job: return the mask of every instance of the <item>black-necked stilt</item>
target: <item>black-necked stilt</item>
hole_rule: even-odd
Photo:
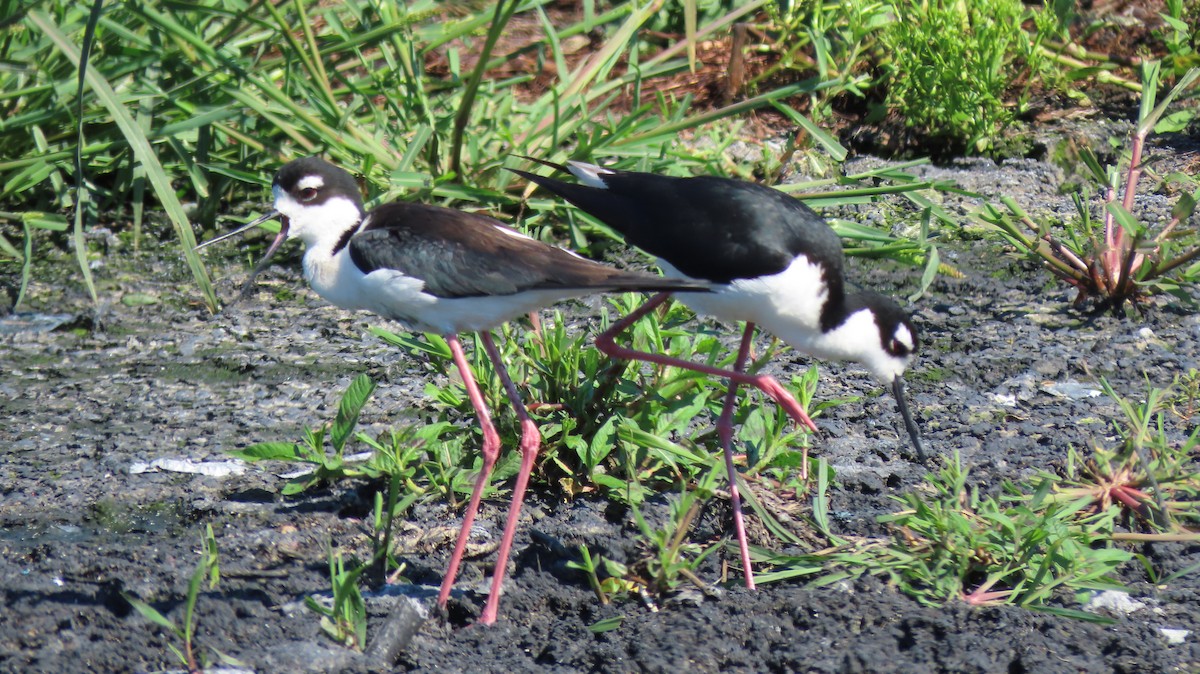
[[[918,458],[925,459],[919,431],[906,405],[902,375],[918,347],[918,333],[895,301],[871,292],[847,293],[843,273],[843,254],[840,238],[815,212],[799,201],[776,190],[748,182],[712,176],[680,178],[613,170],[580,162],[569,162],[567,167],[529,157],[533,161],[576,176],[578,184],[516,170],[518,174],[556,194],[618,231],[632,244],[657,257],[666,276],[712,282],[715,290],[708,294],[682,293],[679,299],[699,313],[746,325],[732,371],[618,347],[613,337],[670,297],[670,291],[659,294],[597,338],[598,349],[612,356],[692,369],[730,379],[730,386],[717,427],[729,473],[731,500],[747,588],[754,587],[732,457],[732,415],[738,384],[754,385],[773,398],[799,423],[815,431],[815,425],[789,392],[771,377],[743,373],[756,324],[799,350],[822,359],[858,361],[892,389]]]
[[[205,245],[220,241],[278,216],[283,226],[255,271],[259,270],[285,239],[302,238],[306,247],[303,263],[305,277],[319,296],[342,308],[368,310],[413,329],[444,334],[483,431],[483,467],[477,479],[438,599],[443,606],[449,597],[484,488],[499,453],[499,440],[456,333],[478,330],[521,425],[521,463],[493,575],[491,592],[479,621],[485,625],[495,622],[502,581],[525,491],[541,439],[504,364],[489,330],[497,325],[560,300],[603,291],[703,291],[708,283],[617,270],[525,236],[490,218],[437,206],[396,202],[364,212],[358,186],[349,173],[315,156],[285,163],[273,180],[274,211]]]

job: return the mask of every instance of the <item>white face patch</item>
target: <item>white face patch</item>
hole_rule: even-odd
[[[338,196],[332,197],[320,204],[305,204],[298,201],[280,188],[276,186],[274,207],[279,213],[289,218],[288,238],[301,238],[311,251],[314,247],[332,249],[348,228],[358,225],[363,215],[358,205],[348,198]]]
[[[297,187],[301,189],[319,189],[325,185],[324,178],[320,175],[313,174],[304,177],[297,183]]]
[[[894,338],[902,344],[908,352],[913,351],[915,342],[912,333],[906,325],[900,324],[897,328],[894,334]]]

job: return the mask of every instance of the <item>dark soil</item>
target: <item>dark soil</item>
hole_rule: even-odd
[[[260,466],[222,477],[165,471],[136,472],[133,466],[158,459],[225,460],[224,452],[256,442],[299,439],[302,428],[332,419],[340,391],[363,371],[381,383],[362,420],[368,433],[432,417],[423,364],[379,342],[364,330],[374,319],[328,307],[304,286],[293,255],[264,275],[256,296],[213,317],[202,309],[172,246],[148,254],[114,250],[96,271],[108,302],[97,330],[78,284],[40,269],[27,308],[43,314],[67,314],[65,326],[45,332],[3,321],[0,448],[0,672],[149,671],[180,667],[167,647],[179,640],[132,610],[122,594],[145,599],[179,624],[205,525],[212,525],[221,551],[222,582],[199,596],[197,638],[202,650],[220,649],[258,672],[424,670],[432,671],[777,672],[1180,672],[1200,670],[1200,577],[1194,572],[1156,586],[1140,564],[1123,568],[1120,579],[1141,607],[1104,626],[1010,607],[924,606],[876,580],[820,590],[782,582],[750,592],[738,587],[736,572],[710,596],[693,591],[649,605],[636,600],[603,607],[565,560],[581,544],[622,562],[636,556],[636,529],[628,510],[600,499],[563,500],[559,492],[537,484],[522,521],[497,625],[473,626],[493,556],[470,559],[446,614],[431,607],[460,512],[442,503],[418,504],[400,533],[397,551],[414,583],[369,596],[369,643],[397,646],[397,659],[353,654],[327,639],[301,599],[328,590],[327,550],[330,543],[366,554],[370,546],[362,483],[350,481],[286,500],[277,494],[284,479]],[[939,277],[927,295],[910,304],[925,345],[909,381],[928,449],[944,462],[959,454],[973,485],[993,493],[1002,482],[1063,469],[1069,447],[1112,446],[1116,404],[1098,391],[1101,376],[1132,400],[1200,363],[1200,317],[1154,301],[1139,321],[1071,310],[1071,292],[1030,263],[1009,257],[993,243],[963,242],[943,246],[942,258],[966,277]],[[877,516],[896,509],[892,496],[920,485],[928,469],[913,462],[893,406],[863,370],[833,364],[822,369],[821,399],[873,393],[818,417],[821,433],[814,450],[837,470],[830,511],[840,534],[882,534]],[[1007,193],[1037,213],[1069,213],[1070,200],[1055,190],[1063,177],[1047,163],[972,161],[924,171],[991,195]],[[888,263],[856,262],[850,272],[861,283],[902,297],[914,291],[920,273]],[[1160,578],[1200,563],[1200,544],[1146,543],[1136,549]],[[727,507],[715,499],[691,535],[707,544],[727,534]],[[486,502],[478,527],[481,540],[498,537],[506,503],[500,498]],[[413,599],[428,615],[411,641],[381,637],[386,630],[406,630]],[[890,222],[902,206],[892,202],[839,216]],[[1174,201],[1151,193],[1139,203],[1139,213],[1153,221]],[[246,272],[231,265],[220,288],[230,298]],[[615,615],[625,617],[619,629],[595,635],[588,626]],[[771,366],[774,372],[798,373],[808,361],[792,356]],[[1161,628],[1189,630],[1182,643],[1170,644]],[[720,581],[718,561],[715,557],[703,580]],[[651,517],[663,517],[665,498],[648,506]],[[1195,417],[1176,421],[1182,434],[1195,428]],[[574,310],[584,318],[598,305],[583,302]],[[946,204],[958,216],[971,204]]]

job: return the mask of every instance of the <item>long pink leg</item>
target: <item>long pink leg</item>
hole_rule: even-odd
[[[490,594],[479,621],[483,625],[493,624],[496,620],[503,581],[524,497],[533,466],[540,447],[540,433],[536,425],[529,417],[524,403],[504,364],[502,357],[490,333],[485,331],[481,335],[484,346],[495,367],[521,425],[521,438],[520,442],[521,464],[513,490],[513,494],[494,569]]]
[[[611,357],[629,360],[640,360],[661,365],[687,369],[729,379],[734,383],[754,386],[773,399],[799,424],[817,432],[816,426],[791,394],[775,378],[765,375],[751,375],[735,370],[727,370],[674,358],[664,355],[638,351],[619,346],[613,339],[635,322],[670,298],[671,293],[659,293],[633,312],[596,337],[597,349]]]
[[[747,589],[755,589],[753,574],[743,518],[741,500],[737,483],[737,473],[734,465],[732,445],[733,429],[732,416],[736,403],[738,383],[730,380],[723,408],[717,424],[717,431],[722,445],[729,482],[730,499],[733,512],[735,532],[743,565],[745,584]],[[734,371],[742,372],[748,357],[754,331],[754,323],[747,323],[743,335],[734,366]]]
[[[446,339],[451,351],[453,359],[462,377],[470,401],[476,412],[483,434],[483,466],[477,478],[464,518],[438,597],[438,605],[444,607],[448,599],[456,577],[470,532],[477,514],[482,492],[488,481],[492,469],[499,455],[500,439],[491,421],[489,411],[476,383],[457,335],[447,335]]]

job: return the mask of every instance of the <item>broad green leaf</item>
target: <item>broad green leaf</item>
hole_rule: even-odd
[[[343,395],[331,433],[330,440],[337,452],[341,453],[346,442],[353,432],[363,408],[375,389],[375,384],[367,374],[360,374],[353,381]]]
[[[294,443],[278,442],[256,443],[240,450],[228,450],[226,453],[237,458],[252,462],[262,460],[285,460],[290,461],[303,460],[304,453],[300,445]]]

